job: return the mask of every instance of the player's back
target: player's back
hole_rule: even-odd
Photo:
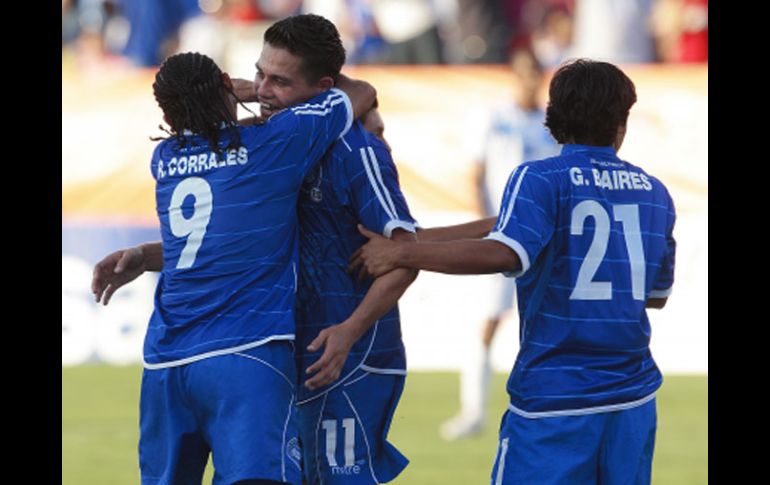
[[[306,378],[304,370],[321,356],[323,349],[311,353],[305,349],[322,329],[343,322],[356,308],[371,286],[372,280],[360,282],[346,272],[349,258],[366,240],[357,230],[357,223],[386,234],[398,227],[414,231],[414,223],[398,184],[396,169],[387,147],[356,122],[348,133],[338,141],[306,179],[302,188],[299,203],[300,241],[300,273],[297,314],[297,350],[302,383]],[[338,385],[361,364],[380,369],[405,370],[405,356],[401,335],[398,308],[394,307],[371,327],[352,347],[339,380],[331,385]],[[312,391],[300,385],[300,401],[322,394],[328,387]]]
[[[598,409],[604,406],[623,405],[647,398],[660,386],[661,376],[649,352],[650,327],[645,308],[647,298],[667,296],[673,281],[673,240],[674,206],[664,186],[641,169],[619,159],[612,148],[575,145],[565,145],[561,156],[524,164],[512,175],[502,210],[515,214],[522,229],[521,242],[528,250],[531,268],[517,280],[521,321],[521,350],[508,385],[514,407],[529,412]]]
[[[297,272],[298,243],[297,239],[296,200],[303,177],[350,121],[345,96],[336,91],[313,98],[305,111],[298,107],[276,115],[263,125],[239,127],[240,146],[217,154],[202,138],[189,134],[184,148],[173,138],[160,143],[153,156],[152,170],[157,182],[156,199],[163,243],[164,268],[156,291],[155,306],[145,342],[145,365],[161,367],[255,346],[270,340],[293,338],[295,329],[293,312]],[[222,129],[221,147],[225,147],[231,139],[228,130]],[[325,102],[328,112],[317,109]]]

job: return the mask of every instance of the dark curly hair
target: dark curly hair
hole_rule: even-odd
[[[177,140],[181,146],[185,146],[188,140],[182,133],[188,130],[205,138],[213,150],[220,154],[219,139],[223,122],[231,134],[227,149],[238,147],[240,140],[239,133],[236,127],[237,121],[228,108],[227,94],[236,95],[224,85],[222,71],[212,59],[202,54],[188,52],[171,56],[164,61],[156,75],[153,90],[155,98],[171,126],[171,131],[164,130]]]
[[[314,14],[303,14],[285,18],[273,24],[264,34],[264,41],[274,47],[286,49],[293,55],[302,59],[302,73],[309,84],[314,84],[324,76],[330,76],[336,82],[346,58],[345,50],[338,31],[334,24],[325,18]]]
[[[546,111],[545,125],[560,144],[573,143],[596,146],[609,146],[614,144],[618,133],[618,128],[626,124],[630,109],[637,99],[634,83],[614,64],[586,59],[577,59],[568,62],[559,67],[550,83],[548,105]]]

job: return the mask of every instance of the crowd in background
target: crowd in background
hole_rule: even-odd
[[[158,66],[166,56],[181,50],[198,50],[227,65],[228,53],[251,39],[259,40],[264,29],[277,19],[299,13],[317,13],[331,20],[338,26],[348,53],[348,64],[435,64],[506,63],[513,49],[525,45],[531,46],[542,64],[548,69],[571,57],[590,57],[615,63],[708,62],[708,0],[62,0],[62,48],[72,52],[80,64],[114,62],[143,67]]]

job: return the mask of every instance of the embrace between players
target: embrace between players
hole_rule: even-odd
[[[370,84],[340,74],[346,55],[335,26],[318,15],[298,15],[278,21],[266,31],[254,82],[229,78],[210,58],[194,52],[169,56],[156,75],[153,91],[170,129],[151,157],[162,240],[111,253],[96,265],[91,289],[105,305],[115,291],[147,270],[161,272],[145,340],[140,409],[139,463],[143,484],[199,484],[210,452],[217,484],[374,484],[392,481],[409,462],[386,438],[404,386],[407,365],[396,302],[422,269],[454,274],[502,273],[517,280],[522,344],[507,385],[511,403],[503,418],[490,479],[492,484],[599,483],[649,483],[655,434],[655,392],[663,380],[649,352],[650,327],[645,308],[662,308],[673,284],[675,210],[667,190],[655,177],[616,157],[636,95],[633,82],[612,64],[581,59],[562,64],[551,81],[545,124],[562,148],[560,156],[524,162],[511,173],[496,217],[444,228],[420,228],[410,214],[376,107],[376,92]],[[610,191],[592,178],[595,170],[620,171],[650,182]],[[237,103],[259,101],[260,115],[238,122]]]

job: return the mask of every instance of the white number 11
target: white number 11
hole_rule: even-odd
[[[352,467],[355,463],[354,446],[355,448],[355,422],[353,418],[346,418],[341,420],[343,428],[345,432],[344,437],[344,467]],[[326,432],[326,457],[330,467],[337,467],[338,463],[336,458],[337,440],[337,420],[323,420],[322,426]]]

